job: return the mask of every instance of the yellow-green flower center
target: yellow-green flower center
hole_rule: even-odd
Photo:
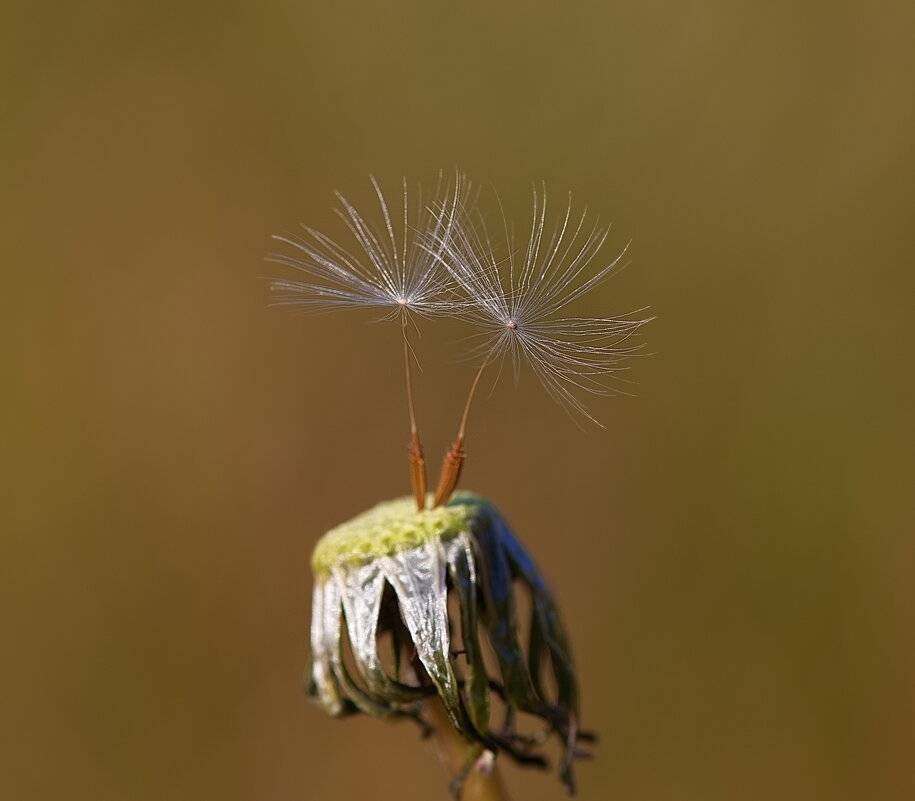
[[[404,497],[382,503],[327,532],[318,542],[312,556],[312,565],[316,574],[325,575],[334,568],[363,564],[374,559],[421,546],[434,541],[446,541],[467,530],[472,519],[477,514],[480,500],[469,494],[463,493],[446,506],[417,511],[413,497]]]

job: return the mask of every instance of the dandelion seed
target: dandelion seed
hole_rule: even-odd
[[[267,260],[305,273],[309,280],[274,279],[270,282],[276,305],[292,305],[304,311],[324,312],[340,308],[372,308],[386,311],[386,317],[400,317],[404,314],[429,317],[452,313],[453,280],[441,265],[440,254],[426,245],[431,241],[447,241],[446,219],[432,208],[449,209],[459,202],[459,185],[455,185],[453,192],[445,187],[441,177],[430,201],[425,203],[419,186],[415,203],[411,204],[406,179],[403,185],[401,213],[397,221],[376,180],[371,178],[383,224],[381,228],[370,222],[340,193],[336,194],[340,207],[335,210],[359,249],[352,251],[310,226],[302,225],[305,236],[276,236],[272,238],[293,248],[297,254],[272,254]]]
[[[402,216],[396,225],[390,208],[376,180],[371,178],[383,224],[381,229],[368,222],[344,196],[336,193],[341,207],[335,210],[358,247],[356,251],[349,250],[319,231],[303,224],[305,237],[274,236],[276,240],[296,249],[296,255],[274,254],[267,260],[298,270],[309,277],[304,281],[277,279],[270,282],[276,305],[290,305],[309,312],[324,312],[336,309],[374,308],[385,311],[385,317],[399,320],[401,325],[408,412],[411,436],[408,454],[410,479],[417,508],[422,508],[426,501],[426,474],[415,414],[408,324],[411,316],[428,317],[454,313],[453,280],[441,264],[440,254],[425,244],[430,241],[448,241],[445,220],[454,216],[433,213],[432,208],[449,210],[460,203],[460,182],[456,180],[452,192],[445,190],[441,176],[430,204],[424,204],[420,188],[415,205],[410,205],[406,179],[403,185]]]
[[[574,217],[571,196],[564,212],[548,230],[546,193],[534,191],[532,224],[525,242],[517,247],[510,226],[504,221],[507,255],[502,260],[481,216],[459,206],[452,207],[455,214],[445,236],[432,240],[428,253],[435,254],[470,301],[459,313],[480,328],[479,341],[471,353],[481,362],[468,395],[455,443],[445,458],[435,494],[435,505],[445,502],[457,484],[464,458],[463,448],[467,418],[482,372],[490,363],[509,357],[517,380],[522,361],[528,363],[551,397],[565,408],[597,424],[578,395],[579,391],[611,395],[616,390],[604,380],[620,369],[621,362],[641,346],[625,344],[648,320],[632,319],[632,315],[616,318],[560,317],[566,307],[603,283],[612,273],[623,254],[589,274],[608,234],[598,223],[588,224],[587,208]]]

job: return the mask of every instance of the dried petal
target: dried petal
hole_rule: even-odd
[[[338,684],[331,666],[331,655],[335,642],[339,637],[339,603],[336,581],[333,577],[326,577],[316,581],[313,593],[312,624],[311,631],[312,664],[311,673],[318,701],[328,713],[335,716],[343,713],[343,707]]]
[[[378,563],[372,562],[354,567],[346,571],[339,569],[335,572],[343,588],[343,607],[350,641],[356,666],[367,686],[368,695],[378,703],[401,702],[414,702],[425,694],[421,688],[404,685],[389,677],[382,667],[378,655],[377,644],[378,622],[385,580]]]
[[[477,607],[477,578],[473,548],[469,534],[465,533],[445,544],[447,562],[453,586],[458,595],[461,618],[461,631],[466,665],[464,687],[467,710],[476,732],[484,733],[488,730],[489,712],[489,693],[488,680],[477,633],[478,624]]]
[[[382,570],[397,594],[403,620],[411,636],[418,657],[437,690],[455,728],[463,733],[466,727],[463,717],[457,682],[450,661],[450,641],[445,578],[445,564],[441,557],[437,541],[413,549],[396,553],[380,560]]]

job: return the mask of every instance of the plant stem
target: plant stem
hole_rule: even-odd
[[[459,774],[465,765],[472,748],[454,729],[441,703],[438,698],[431,698],[426,704],[426,711],[432,725],[432,738],[440,761],[451,779]],[[511,801],[497,768],[494,764],[488,775],[472,770],[467,775],[462,787],[460,797],[461,801]]]

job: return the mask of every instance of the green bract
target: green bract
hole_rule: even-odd
[[[556,733],[562,744],[561,778],[573,790],[571,763],[577,752],[578,691],[572,660],[550,592],[533,563],[496,510],[481,497],[459,492],[447,506],[417,512],[412,497],[384,503],[325,534],[312,555],[316,578],[313,600],[309,693],[333,716],[359,711],[381,718],[412,717],[420,720],[421,700],[437,693],[455,729],[472,745],[468,766],[484,752],[506,752],[522,763],[544,765],[541,749],[546,734]],[[520,642],[515,583],[528,590],[532,601],[526,646]],[[515,712],[531,714],[545,723],[546,731],[542,736],[524,737],[515,728]],[[490,693],[501,695],[506,708],[506,718],[495,728],[490,721]],[[488,672],[480,645],[487,640],[497,669]],[[379,656],[379,643],[390,636],[389,660]],[[353,664],[344,659],[347,641]]]

